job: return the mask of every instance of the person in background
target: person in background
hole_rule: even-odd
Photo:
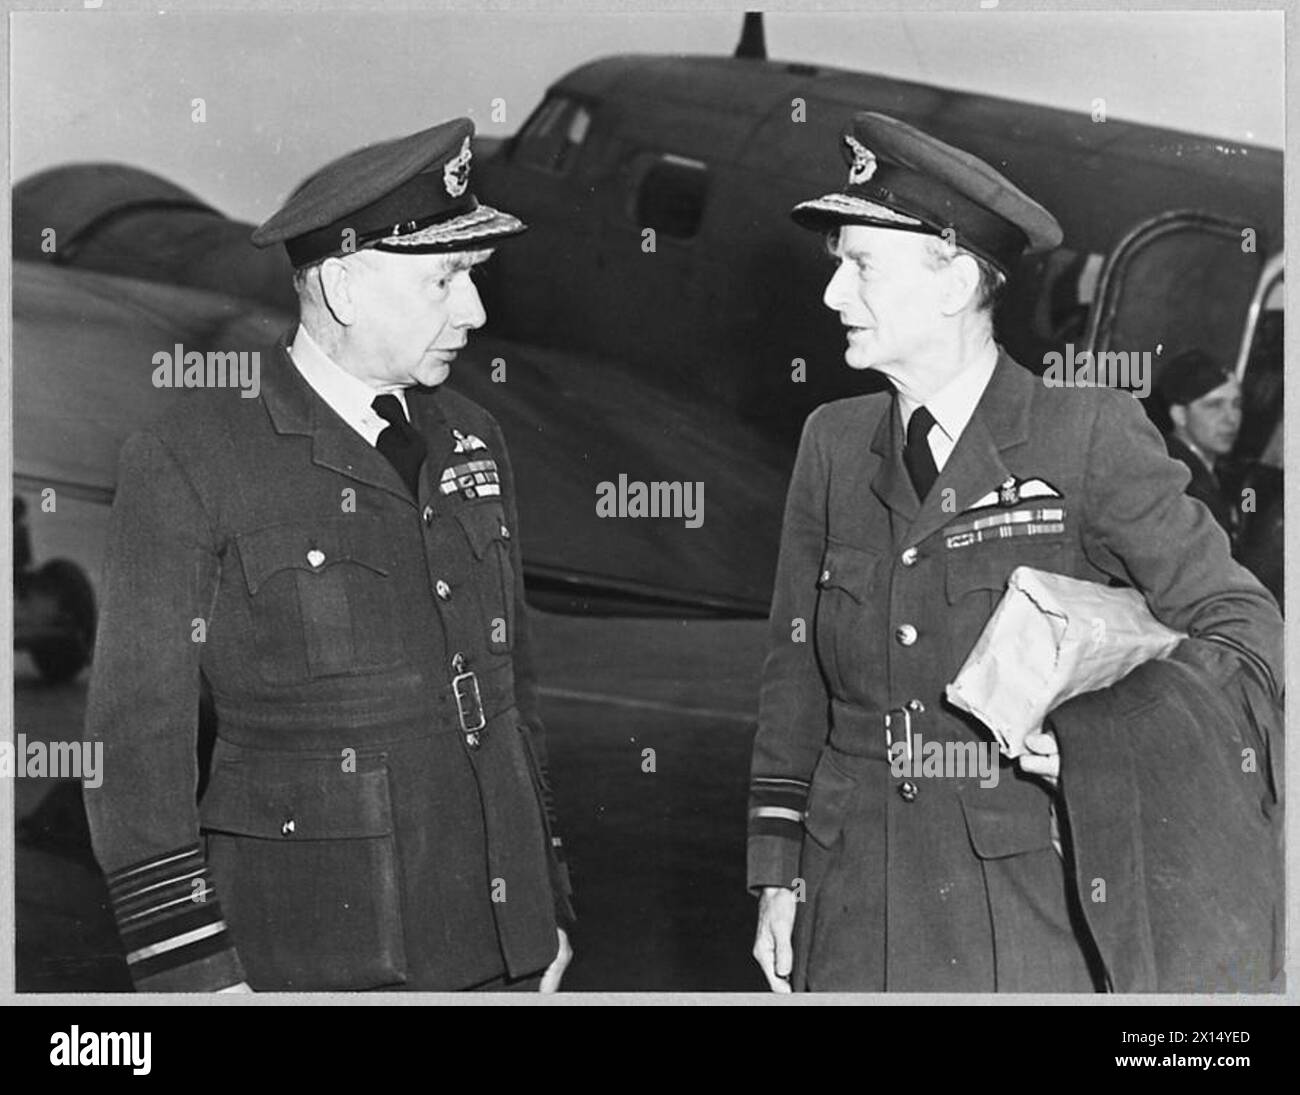
[[[1173,427],[1166,439],[1169,454],[1186,465],[1192,475],[1186,492],[1206,506],[1234,545],[1242,522],[1240,502],[1225,491],[1221,476],[1224,462],[1235,446],[1242,419],[1241,386],[1232,371],[1199,349],[1191,349],[1173,357],[1163,367],[1156,389],[1166,403]]]

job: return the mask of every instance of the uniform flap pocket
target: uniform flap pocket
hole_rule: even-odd
[[[344,771],[343,758],[307,760],[290,755],[278,754],[252,760],[245,759],[216,765],[200,807],[201,825],[204,829],[278,840],[327,840],[388,836],[393,830],[387,769],[383,767],[360,771]]]
[[[871,589],[877,564],[880,557],[879,553],[849,545],[837,543],[826,543],[818,585],[823,589],[836,588],[844,590],[857,601],[862,602]]]
[[[1052,572],[1063,572],[1065,541],[1038,541],[1025,537],[1011,540],[982,543],[946,550],[946,586],[949,602],[954,603],[965,594],[981,589],[1000,593],[1005,591],[1010,574],[1019,565]]]
[[[855,779],[835,763],[832,751],[829,747],[824,749],[814,772],[804,819],[805,830],[814,841],[829,849],[838,839],[849,811],[857,784]]]
[[[494,541],[509,541],[511,533],[506,523],[503,506],[493,503],[486,503],[467,506],[455,514],[477,558],[482,559]]]
[[[1036,795],[1027,801],[1000,804],[984,803],[962,798],[961,803],[972,848],[980,859],[996,859],[1052,847],[1051,820],[1049,802],[1043,795]]]
[[[235,538],[249,591],[254,595],[268,578],[281,571],[294,569],[309,573],[320,573],[339,563],[348,562],[358,564],[382,576],[387,576],[393,568],[391,537],[386,536],[377,519],[356,515],[342,515],[337,517],[306,523],[280,524],[241,534]]]

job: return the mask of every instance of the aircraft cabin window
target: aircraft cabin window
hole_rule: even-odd
[[[558,95],[547,98],[535,112],[522,131],[514,156],[517,162],[557,174],[566,173],[572,165],[589,132],[592,116],[588,106],[566,96]]]
[[[672,238],[692,239],[699,231],[708,188],[707,168],[704,163],[666,153],[648,169],[642,179],[637,196],[636,223]]]

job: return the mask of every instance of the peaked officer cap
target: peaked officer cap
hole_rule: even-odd
[[[1233,370],[1222,364],[1200,349],[1190,349],[1176,355],[1163,364],[1156,387],[1168,406],[1190,404],[1226,383],[1235,376]]]
[[[366,247],[396,253],[437,253],[481,248],[526,230],[522,220],[478,202],[469,187],[473,122],[462,117],[411,135],[365,147],[327,164],[297,187],[282,208],[252,233],[252,242],[260,248],[283,242],[295,268],[332,256]]]
[[[1024,251],[1055,249],[1064,238],[1059,224],[1050,213],[983,160],[887,115],[860,111],[842,133],[841,150],[849,167],[848,181],[841,190],[795,205],[791,217],[804,227],[823,231],[846,224],[859,224],[938,235],[952,229],[957,244],[1008,272]]]

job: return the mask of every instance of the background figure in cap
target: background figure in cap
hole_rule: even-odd
[[[105,595],[87,714],[87,736],[105,744],[104,782],[84,792],[96,853],[106,873],[129,966],[138,989],[204,991],[358,989],[557,988],[570,956],[568,882],[553,822],[529,641],[513,478],[501,430],[485,409],[443,387],[459,350],[486,317],[471,275],[495,243],[525,229],[517,218],[478,203],[469,187],[472,123],[462,119],[352,153],[314,174],[253,236],[258,246],[284,244],[295,267],[301,322],[264,355],[259,398],[213,389],[130,439],[123,448],[106,565]],[[195,723],[205,685],[215,713],[216,740],[205,792],[196,804]]]
[[[895,389],[820,406],[805,424],[787,499],[751,771],[748,880],[759,901],[754,954],[774,991],[1237,991],[1266,987],[1280,966],[1277,762],[1242,765],[1243,755],[1275,759],[1280,730],[1281,620],[1271,596],[1235,562],[1209,512],[1183,494],[1186,477],[1135,399],[1117,390],[1049,387],[994,342],[993,312],[1001,282],[1025,250],[1055,248],[1063,238],[1054,217],[988,164],[891,117],[862,112],[842,136],[847,185],[795,207],[795,221],[826,236],[835,265],[822,299],[845,327],[847,365],[884,373]],[[1120,683],[1061,704],[1016,763],[998,756],[989,730],[946,702],[944,694],[989,621],[1015,567],[1024,565],[1093,582],[1136,586],[1161,622],[1190,635],[1167,661],[1145,665]]]
[[[1220,463],[1228,457],[1235,446],[1242,419],[1241,386],[1232,371],[1202,351],[1193,349],[1177,355],[1163,365],[1157,388],[1168,409],[1172,427],[1166,441],[1170,455],[1184,463],[1192,474],[1186,492],[1207,506],[1226,534],[1235,543],[1241,520],[1239,502],[1226,491],[1220,479]]]

